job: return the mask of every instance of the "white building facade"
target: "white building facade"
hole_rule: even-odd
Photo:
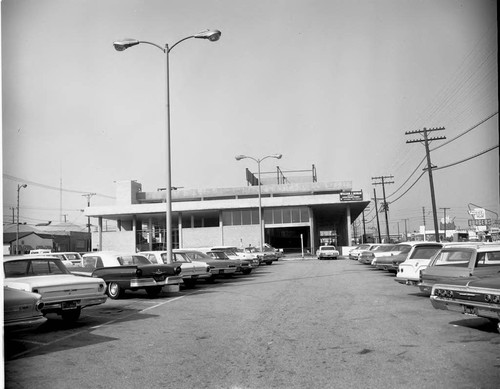
[[[261,185],[261,205],[265,242],[276,248],[283,248],[285,252],[299,251],[303,248],[313,253],[320,244],[334,244],[340,246],[349,246],[352,241],[350,226],[370,202],[363,200],[361,191],[352,191],[351,182],[339,182]],[[256,247],[260,246],[258,185],[235,188],[198,189],[172,190],[172,247],[177,248],[192,248],[222,245],[242,247],[251,245]],[[98,219],[98,228],[92,234],[92,250],[115,250],[128,251],[161,249],[165,244],[166,206],[165,191],[143,192],[141,184],[135,181],[117,181],[116,186],[116,204],[111,206],[88,207],[85,211],[85,216]]]

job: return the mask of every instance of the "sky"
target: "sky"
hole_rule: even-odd
[[[354,190],[363,190],[365,200],[382,197],[382,187],[372,178],[386,176],[391,233],[398,229],[418,230],[425,215],[427,228],[432,229],[432,206],[423,143],[406,143],[423,135],[404,133],[429,128],[445,128],[430,135],[447,139],[430,142],[438,216],[447,215],[458,227],[467,228],[468,210],[477,206],[488,209],[487,217],[496,218],[500,210],[499,201],[497,4],[492,0],[276,0],[270,1],[210,0],[2,0],[1,7],[3,224],[13,223],[19,185],[28,184],[20,190],[20,222],[30,224],[66,221],[84,226],[87,221],[82,211],[87,206],[87,193],[95,193],[89,200],[97,206],[114,204],[115,180],[138,180],[146,192],[165,187],[165,55],[154,46],[142,44],[122,52],[114,51],[113,42],[127,37],[155,43],[163,47],[209,28],[223,32],[220,41],[189,39],[170,51],[170,94],[172,165],[172,186],[187,188],[224,188],[246,186],[245,167],[256,172],[256,163],[248,159],[237,162],[234,157],[241,153],[258,158],[281,152],[283,159],[262,161],[262,172],[309,170],[315,165],[319,182],[350,181]],[[371,227],[375,225],[373,203],[365,217]]]

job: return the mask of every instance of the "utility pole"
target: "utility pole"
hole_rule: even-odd
[[[403,220],[405,224],[405,240],[403,241],[407,241],[408,239],[407,221],[409,221],[409,219],[405,218],[407,219],[403,219]]]
[[[364,215],[365,210],[363,208],[362,214],[363,230],[363,234],[362,243],[366,243],[366,232],[365,217],[365,213]]]
[[[433,217],[435,233],[435,241],[439,243],[439,230],[438,226],[436,205],[434,188],[432,171],[433,167],[431,162],[429,146],[429,142],[436,140],[442,140],[447,138],[445,137],[433,137],[429,138],[428,133],[436,131],[444,130],[445,128],[443,127],[428,129],[427,130],[424,126],[423,130],[409,131],[405,132],[406,135],[413,134],[423,134],[423,139],[406,140],[406,143],[414,143],[418,142],[424,144],[426,152],[427,164],[427,169],[429,177],[430,188],[431,194],[431,199],[433,211]]]
[[[446,223],[447,225],[446,218],[446,210],[448,210],[452,208],[448,208],[442,207],[444,208],[439,208],[442,209],[444,212],[444,240],[446,240],[446,234],[447,228]]]
[[[377,200],[376,191],[374,187],[374,196],[375,210],[376,214],[377,224],[378,235],[379,243],[381,243],[382,239],[381,240],[380,226],[378,212]]]
[[[381,180],[381,182],[373,182],[372,185],[382,185],[383,191],[383,196],[384,200],[383,207],[385,215],[386,224],[387,242],[388,244],[390,241],[390,234],[389,230],[388,213],[387,215],[388,209],[388,205],[386,201],[385,188],[385,184],[391,184],[395,182],[393,181],[385,181],[385,179],[390,179],[394,178],[392,175],[390,176],[386,176],[372,177],[372,180]]]
[[[90,207],[90,198],[96,195],[96,193],[88,193],[81,195],[87,198],[87,206]],[[88,217],[87,227],[89,236],[90,236],[91,232],[91,228],[90,217]],[[91,241],[90,238],[87,244],[87,250],[90,251],[91,251]]]

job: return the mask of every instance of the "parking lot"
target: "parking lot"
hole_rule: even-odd
[[[260,267],[250,275],[221,279],[215,284],[200,282],[196,287],[151,299],[144,291],[127,292],[124,298],[86,309],[77,323],[69,325],[56,318],[37,327],[11,330],[5,333],[5,378],[7,388],[68,388],[132,387],[221,388],[401,387],[425,387],[482,388],[497,387],[500,377],[500,335],[488,320],[433,309],[428,298],[420,294],[417,288],[396,283],[393,275],[347,259],[323,261],[297,258]]]

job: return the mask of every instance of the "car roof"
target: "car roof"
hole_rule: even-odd
[[[60,260],[60,258],[54,256],[49,253],[45,253],[47,254],[38,254],[24,255],[8,256],[4,256],[4,262],[20,260],[33,259],[45,259],[50,258],[58,260]]]
[[[143,254],[135,252],[128,252],[114,251],[111,250],[107,251],[96,251],[84,254],[83,257],[93,256],[97,255],[104,256],[126,256],[135,255],[144,256]]]

